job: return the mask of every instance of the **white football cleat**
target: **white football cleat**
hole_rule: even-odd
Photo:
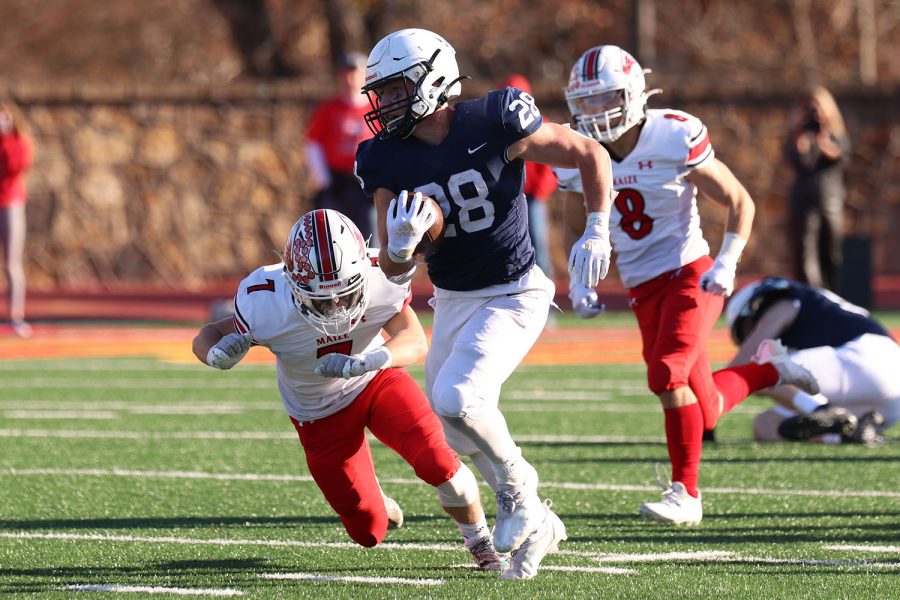
[[[497,513],[495,526],[493,530],[494,545],[499,552],[510,552],[520,546],[525,540],[540,524],[544,518],[543,505],[537,496],[538,475],[535,469],[523,459],[519,459],[523,462],[523,469],[525,476],[523,483],[517,486],[501,486],[501,490],[496,493],[497,501]]]
[[[819,394],[819,385],[816,379],[806,368],[791,360],[787,350],[780,340],[772,339],[766,339],[761,342],[752,361],[758,364],[773,364],[779,375],[778,385],[793,385],[812,395]]]
[[[692,497],[681,482],[676,481],[663,491],[663,497],[661,501],[644,503],[640,508],[640,514],[647,519],[675,525],[696,525],[700,523],[703,515],[701,497],[699,493],[697,498]]]
[[[382,494],[388,518],[388,529],[398,529],[402,527],[404,520],[404,516],[402,510],[396,500],[387,496]]]
[[[470,545],[466,543],[466,547],[471,554],[478,569],[485,571],[501,571],[509,566],[509,555],[505,553],[501,553],[496,550],[491,536],[488,535],[475,541]]]
[[[564,525],[557,515],[550,509],[552,503],[549,499],[539,505],[544,509],[544,520],[535,531],[531,533],[519,547],[512,552],[510,564],[501,574],[501,579],[530,579],[536,575],[541,562],[546,555],[557,550],[559,542],[567,539],[567,533]]]

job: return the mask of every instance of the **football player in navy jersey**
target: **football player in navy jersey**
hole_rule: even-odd
[[[766,338],[779,338],[792,351],[791,359],[813,373],[820,385],[820,394],[812,396],[792,386],[780,386],[764,392],[778,403],[776,407],[759,415],[754,422],[754,435],[759,441],[804,440],[827,434],[844,442],[872,444],[883,442],[882,430],[900,420],[900,347],[885,328],[871,317],[866,310],[850,303],[831,292],[788,279],[769,277],[746,286],[736,293],[726,308],[726,316],[734,342],[741,347],[731,364],[742,364],[748,361],[755,344]]]
[[[471,101],[447,102],[461,93],[460,77],[454,50],[440,35],[420,29],[405,29],[386,36],[370,52],[365,87],[373,108],[366,118],[376,135],[358,147],[356,173],[365,191],[375,197],[383,271],[398,282],[411,277],[416,267],[415,248],[435,216],[424,208],[422,194],[439,202],[446,222],[442,241],[425,259],[434,288],[432,341],[426,360],[426,394],[443,422],[448,441],[457,452],[470,458],[496,494],[498,511],[493,540],[499,551],[513,551],[511,566],[501,574],[506,579],[526,579],[534,576],[543,557],[567,537],[563,523],[537,495],[538,473],[522,456],[498,407],[501,386],[532,347],[546,323],[555,287],[536,264],[528,230],[526,199],[523,192],[525,160],[579,169],[583,177],[588,214],[585,232],[570,254],[570,269],[578,280],[592,286],[607,274],[610,253],[608,221],[612,187],[608,155],[599,145],[563,126],[544,121],[531,95],[509,86]]]
[[[203,326],[193,341],[193,352],[202,363],[221,370],[233,368],[254,344],[268,348],[276,357],[277,384],[284,406],[303,446],[309,471],[353,540],[362,546],[371,547],[383,541],[389,522],[402,523],[402,514],[396,503],[382,494],[375,472],[365,428],[412,465],[418,477],[433,486],[444,510],[453,517],[478,568],[497,571],[506,564],[494,547],[481,505],[477,479],[447,443],[441,425],[417,384],[404,368],[422,358],[427,346],[425,334],[410,304],[410,286],[390,283],[377,266],[377,251],[368,248],[358,228],[344,214],[323,208],[303,215],[291,229],[281,263],[260,267],[242,281],[234,298],[235,315]]]

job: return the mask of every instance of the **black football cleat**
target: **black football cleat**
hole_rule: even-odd
[[[858,423],[857,418],[850,411],[845,408],[829,404],[825,404],[808,414],[794,416],[786,419],[779,425],[778,432],[781,438],[792,441],[807,440],[812,437],[828,433],[837,433],[844,437],[852,437],[856,431]]]
[[[873,410],[864,414],[858,418],[858,423],[855,432],[849,436],[842,436],[842,443],[850,443],[863,444],[869,446],[876,446],[882,444],[885,440],[883,434],[884,417],[877,411]]]

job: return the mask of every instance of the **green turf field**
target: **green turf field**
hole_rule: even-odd
[[[878,448],[750,443],[751,416],[766,403],[753,398],[721,421],[718,443],[705,447],[702,473],[705,517],[701,527],[677,529],[639,520],[638,504],[657,497],[653,465],[667,462],[659,402],[644,390],[642,366],[522,367],[506,386],[501,404],[526,456],[542,474],[541,490],[567,525],[569,537],[533,581],[509,582],[464,567],[470,560],[451,521],[441,512],[431,488],[416,481],[409,467],[376,441],[372,446],[383,487],[405,508],[406,526],[390,533],[382,547],[369,550],[354,546],[306,473],[303,454],[277,398],[272,366],[241,365],[228,373],[197,366],[166,365],[150,359],[95,359],[0,363],[0,595],[17,598],[139,598],[154,592],[254,598],[851,598],[900,598],[900,431],[890,431],[890,442]],[[491,521],[496,507],[486,487],[482,495]]]

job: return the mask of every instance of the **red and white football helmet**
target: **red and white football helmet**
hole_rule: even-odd
[[[287,240],[283,257],[284,265],[283,275],[290,289],[299,314],[317,330],[331,336],[347,334],[358,324],[368,304],[368,274],[371,264],[367,254],[367,245],[357,227],[342,213],[328,209],[319,209],[304,214],[294,225]]]
[[[461,94],[460,76],[453,47],[442,37],[428,30],[411,28],[391,33],[376,44],[368,57],[365,84],[361,91],[367,94],[373,110],[366,114],[365,120],[373,134],[386,138],[396,136],[403,138],[411,134],[417,123],[440,108],[451,98]],[[387,85],[399,83],[405,86],[405,96],[382,105],[382,93]]]
[[[647,98],[662,91],[658,89],[645,91],[645,75],[650,69],[643,69],[629,53],[617,46],[605,45],[591,48],[580,57],[571,70],[569,82],[564,91],[569,109],[580,132],[600,142],[613,142],[623,135],[626,131],[643,120],[645,116]]]

